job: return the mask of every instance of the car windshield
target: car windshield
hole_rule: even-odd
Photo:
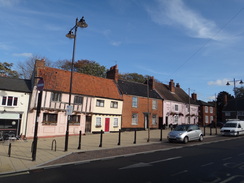
[[[229,127],[234,128],[237,126],[237,123],[227,123],[223,126],[225,127]]]
[[[187,131],[189,127],[188,125],[179,125],[173,130],[176,131]]]

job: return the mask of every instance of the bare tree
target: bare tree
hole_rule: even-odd
[[[30,79],[34,69],[35,61],[35,60],[39,59],[38,60],[44,59],[46,64],[46,66],[51,66],[52,64],[52,62],[48,59],[45,57],[38,56],[34,55],[36,56],[31,57],[24,61],[18,63],[17,66],[18,73],[20,74],[21,78],[26,79]]]

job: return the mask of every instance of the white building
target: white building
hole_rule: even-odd
[[[29,100],[31,93],[31,81],[29,80],[17,79],[14,78],[0,77],[0,132],[3,133],[8,134],[13,134],[16,136],[25,135],[26,133],[26,125],[28,112]]]

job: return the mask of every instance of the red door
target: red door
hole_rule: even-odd
[[[105,118],[105,132],[109,132],[110,120],[110,118]]]

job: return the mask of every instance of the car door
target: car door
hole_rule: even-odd
[[[193,127],[194,126],[189,126],[188,130],[187,131],[187,135],[189,138],[189,140],[194,140],[195,136],[195,131]]]

